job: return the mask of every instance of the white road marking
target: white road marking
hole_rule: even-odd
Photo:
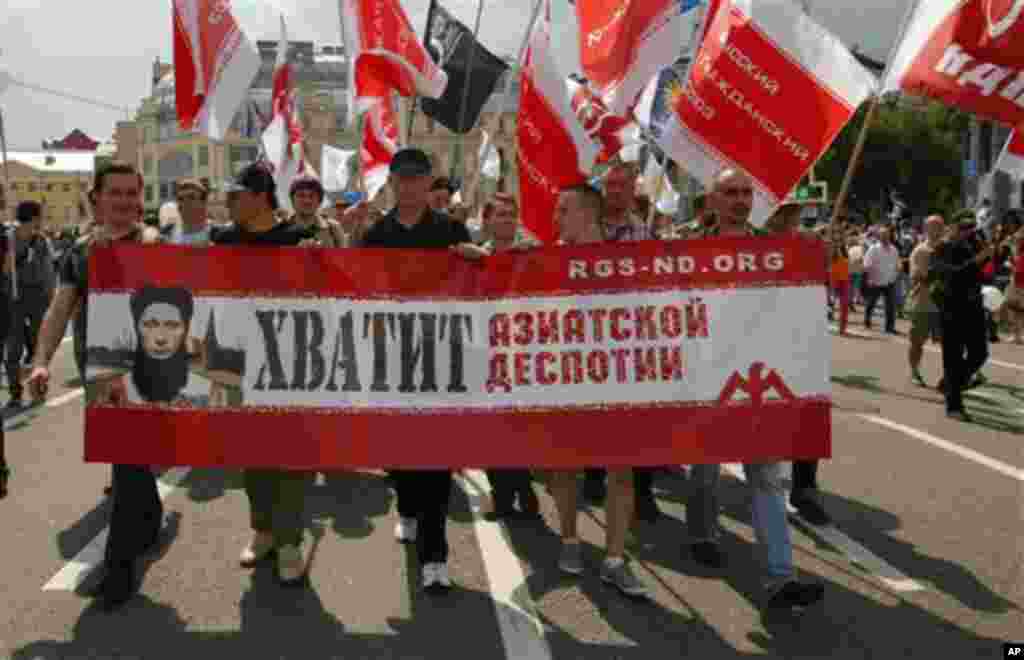
[[[1024,482],[1024,469],[1020,469],[1013,466],[970,449],[932,435],[923,431],[874,415],[861,414],[857,416],[864,419],[899,432],[981,465],[1022,482]]]
[[[926,588],[897,569],[845,534],[834,525],[820,527],[804,523],[800,518],[794,518],[802,530],[821,539],[831,546],[841,551],[848,560],[861,567],[890,589],[900,592],[911,592],[924,591]],[[729,474],[738,480],[745,481],[742,464],[729,463],[722,466]],[[797,510],[789,504],[789,492],[785,495],[787,510],[790,514],[796,514]]]
[[[480,470],[468,470],[462,472],[456,479],[469,498],[473,509],[475,533],[485,566],[507,659],[546,660],[552,658],[551,651],[544,635],[544,626],[535,614],[536,608],[527,590],[522,588],[526,581],[520,560],[505,539],[499,523],[486,521],[482,516],[480,503],[486,499],[490,489],[485,473]]]
[[[89,574],[93,570],[102,563],[109,527],[104,527],[83,549],[43,586],[43,591],[74,591]],[[189,473],[192,468],[184,467],[177,467],[169,470],[160,477],[157,482],[160,499],[165,499],[176,489]]]

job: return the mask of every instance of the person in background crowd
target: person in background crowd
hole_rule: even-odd
[[[176,199],[181,222],[172,225],[167,236],[167,242],[171,244],[193,246],[205,246],[209,244],[211,223],[208,216],[208,201],[209,191],[201,179],[185,178],[178,181],[176,187]]]
[[[471,243],[471,237],[463,222],[455,221],[437,209],[444,208],[440,195],[434,195],[436,182],[432,177],[432,164],[426,153],[417,148],[406,148],[397,152],[391,161],[389,182],[395,195],[396,205],[362,237],[361,248],[448,249],[476,259],[488,252]],[[452,488],[452,470],[395,470],[390,472],[395,486],[399,521],[394,532],[399,543],[417,543],[417,555],[421,565],[423,589],[432,591],[449,589],[451,584],[447,562],[449,551],[446,532],[446,523]],[[368,212],[364,204],[358,206],[360,216]],[[384,332],[380,326],[374,332]]]
[[[975,384],[974,379],[988,358],[989,353],[981,284],[981,269],[993,255],[992,245],[983,246],[976,231],[973,215],[968,211],[959,215],[947,231],[946,239],[932,254],[930,270],[941,283],[941,288],[932,290],[942,314],[942,356],[944,371],[941,387],[945,395],[947,416],[963,422],[972,421],[964,407],[962,392]]]
[[[864,259],[865,251],[862,237],[854,232],[847,241],[847,256],[849,261],[850,279],[851,311],[853,311],[855,305],[863,302]]]
[[[33,201],[22,201],[16,208],[17,226],[14,233],[17,295],[10,300],[10,327],[6,329],[7,339],[4,346],[6,373],[10,394],[8,408],[21,409],[23,390],[21,372],[23,354],[26,350],[28,340],[37,336],[44,315],[51,302],[55,285],[54,264],[45,240],[39,235],[39,225],[42,215],[42,205]]]
[[[322,183],[314,176],[304,175],[294,179],[289,190],[290,199],[295,210],[292,221],[306,231],[308,245],[331,248],[346,247],[347,238],[342,230],[341,224],[334,220],[320,216],[319,211],[324,199],[325,193]]]
[[[96,171],[93,188],[89,195],[96,220],[92,231],[76,243],[61,265],[60,282],[41,327],[32,372],[26,384],[37,397],[45,396],[51,376],[49,366],[62,339],[68,322],[75,314],[74,341],[79,352],[85,357],[88,296],[88,268],[90,247],[120,242],[150,244],[160,243],[159,231],[141,225],[140,214],[143,180],[135,167],[126,163],[114,161],[101,165]],[[109,610],[119,607],[130,599],[136,588],[134,569],[135,561],[159,544],[163,508],[151,466],[113,465],[113,499],[105,554],[103,564],[104,576],[96,591],[103,608]],[[80,367],[83,382],[87,381],[84,362]]]
[[[928,386],[920,371],[920,365],[923,358],[924,346],[928,339],[938,340],[941,335],[941,317],[938,307],[932,298],[929,283],[930,264],[935,251],[938,247],[945,231],[944,218],[935,214],[925,220],[925,240],[918,245],[911,254],[910,263],[911,288],[909,296],[909,311],[911,322],[909,341],[908,358],[913,382],[923,387]]]
[[[625,557],[625,543],[634,510],[633,470],[629,468],[607,469],[608,483],[606,541],[606,557],[600,568],[600,578],[627,595],[640,598],[647,595],[646,587],[633,572]],[[555,212],[555,219],[561,245],[583,245],[604,242],[606,234],[601,229],[601,217],[608,217],[603,211],[604,203],[601,193],[591,186],[585,184],[565,189],[560,193]],[[556,504],[562,541],[562,548],[558,564],[560,571],[572,575],[584,573],[583,553],[577,530],[578,508],[577,470],[557,470],[549,473],[549,488]]]
[[[837,230],[834,234],[827,236],[830,254],[830,281],[834,299],[839,308],[839,336],[846,336],[850,306],[849,259],[845,243],[843,239],[841,230]]]
[[[347,213],[352,208],[363,201],[363,195],[356,192],[347,192],[335,195],[334,206],[335,220],[339,225],[344,237],[344,247],[354,247],[358,242],[365,228],[356,226],[356,215]]]
[[[900,266],[899,254],[894,242],[894,236],[892,228],[884,228],[881,233],[880,240],[868,249],[864,258],[864,263],[867,293],[864,324],[867,329],[871,329],[873,312],[879,298],[884,296],[885,306],[885,333],[898,334],[895,327],[896,313],[896,305],[895,288]]]
[[[1017,231],[1011,242],[1013,253],[1011,280],[1007,290],[1006,297],[1002,310],[1005,317],[1010,326],[1014,339],[1014,343],[1018,345],[1024,343],[1024,228]]]
[[[252,567],[275,556],[278,580],[283,586],[301,586],[306,572],[307,562],[302,550],[306,491],[312,476],[310,472],[267,468],[244,470],[244,485],[250,508],[251,539],[241,552],[239,560],[242,567]],[[212,231],[211,238],[214,245],[239,245],[295,247],[310,238],[309,229],[290,221],[279,221],[275,180],[264,164],[259,162],[246,167],[226,188],[228,206],[233,224]]]
[[[539,501],[532,487],[531,474],[529,468],[510,468],[498,469],[490,468],[485,471],[491,487],[493,507],[487,518],[492,520],[519,517],[537,518],[540,514]],[[490,255],[534,247],[532,241],[523,246],[519,230],[520,225],[518,204],[514,196],[504,193],[497,193],[484,205],[483,218],[483,232],[487,240],[483,246]]]
[[[766,574],[764,582],[770,608],[804,607],[820,601],[824,595],[824,586],[796,581],[782,478],[782,462],[743,464],[747,487],[751,492],[752,519],[758,543],[766,557]],[[690,474],[691,491],[686,503],[686,519],[690,531],[691,551],[695,560],[708,567],[721,567],[725,557],[718,546],[719,527],[718,523],[719,507],[717,497],[720,468],[719,464],[691,465]],[[705,236],[760,236],[765,234],[748,224],[753,202],[753,185],[750,179],[738,170],[726,168],[715,177],[709,195],[709,203],[718,218],[718,226],[705,232]]]

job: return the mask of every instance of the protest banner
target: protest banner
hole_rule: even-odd
[[[830,342],[824,315],[826,273],[823,244],[802,238],[779,237],[554,248],[472,262],[445,252],[368,250],[148,247],[95,248],[90,263],[86,460],[100,462],[194,466],[401,467],[655,465],[826,457],[830,455]]]

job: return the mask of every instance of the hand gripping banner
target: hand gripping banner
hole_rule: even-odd
[[[445,252],[121,246],[95,249],[91,255],[85,455],[88,461],[137,464],[291,468],[528,466],[549,468],[658,465],[828,457],[830,453],[830,342],[825,319],[825,258],[822,245],[802,238],[754,238],[547,249],[471,262]]]

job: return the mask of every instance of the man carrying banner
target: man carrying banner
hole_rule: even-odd
[[[647,589],[625,561],[625,542],[634,512],[633,469],[629,468],[607,469],[608,488],[607,502],[606,557],[601,566],[600,577],[626,595],[634,597],[647,597]],[[583,245],[604,242],[601,220],[606,202],[598,191],[589,185],[584,184],[566,189],[560,193],[555,211],[555,220],[561,245]],[[558,564],[560,570],[571,575],[581,575],[584,570],[582,548],[577,532],[578,505],[577,492],[577,471],[553,471],[550,475],[550,489],[556,504],[562,541],[562,549]],[[605,470],[589,473],[602,476]]]
[[[159,232],[139,224],[143,181],[135,166],[114,160],[98,168],[89,198],[93,206],[96,225],[93,231],[77,243],[66,256],[61,266],[57,291],[43,321],[35,353],[33,369],[27,383],[37,398],[45,395],[50,378],[49,365],[62,339],[68,322],[76,312],[74,334],[76,349],[85,357],[88,295],[88,263],[90,247],[122,242],[151,244],[159,242]],[[113,465],[113,500],[104,563],[105,575],[96,592],[105,609],[114,609],[128,601],[136,588],[134,570],[135,561],[155,546],[159,540],[163,511],[154,474],[149,466]]]
[[[284,586],[301,586],[306,572],[306,562],[301,549],[304,524],[304,511],[306,492],[311,475],[307,472],[276,469],[246,469],[244,475],[246,492],[250,505],[250,521],[254,536],[240,554],[241,566],[252,567],[276,554],[278,578]],[[229,210],[234,224],[214,232],[211,239],[215,245],[297,246],[309,236],[307,230],[292,222],[278,222],[275,213],[278,209],[275,180],[264,163],[257,162],[244,169],[226,189]]]
[[[316,177],[309,175],[303,175],[296,178],[291,184],[289,192],[291,201],[295,211],[292,219],[295,224],[307,230],[312,244],[321,247],[338,248],[347,246],[347,240],[338,221],[320,216],[318,212],[325,196],[325,191],[322,184]]]
[[[820,601],[825,593],[822,585],[798,582],[795,577],[782,474],[782,463],[747,463],[743,465],[748,487],[752,492],[752,519],[758,543],[765,553],[767,574],[764,580],[770,608],[805,607]],[[692,465],[690,472],[692,492],[686,503],[686,515],[692,541],[691,550],[695,559],[701,564],[717,568],[723,564],[724,558],[718,546],[718,506],[716,493],[720,474],[720,466],[716,464]],[[705,236],[738,237],[764,235],[748,224],[753,204],[753,184],[749,177],[735,169],[726,168],[714,178],[707,202],[719,219],[716,227],[707,231]]]
[[[483,250],[473,244],[465,225],[430,207],[430,201],[433,182],[431,161],[426,153],[416,148],[407,148],[396,152],[389,165],[389,181],[396,199],[396,206],[371,228],[362,239],[360,246],[369,248],[448,249],[478,255]],[[447,562],[449,550],[446,535],[446,522],[452,487],[451,469],[436,470],[393,470],[391,474],[395,486],[399,519],[395,532],[398,542],[417,544],[417,555],[422,567],[422,586],[428,590],[445,590],[451,586]],[[359,208],[361,215],[369,212],[362,204]]]
[[[166,241],[177,245],[200,246],[208,246],[210,238],[210,221],[208,217],[208,200],[209,190],[206,184],[200,179],[187,178],[178,180],[176,187],[176,201],[181,220],[180,224],[172,225]]]

